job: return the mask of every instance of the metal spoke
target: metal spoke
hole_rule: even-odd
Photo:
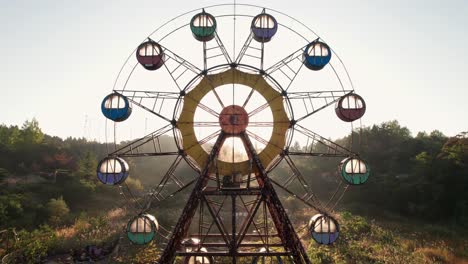
[[[151,190],[151,194],[149,197],[145,207],[147,211],[151,207],[154,200],[157,200],[159,203],[173,196],[184,189],[191,185],[195,181],[193,180],[185,185],[180,179],[178,179],[174,174],[176,169],[184,158],[180,155],[178,155],[173,162],[162,178],[160,182],[155,189]],[[179,188],[171,194],[165,195],[163,193],[167,187],[170,180],[174,181]]]
[[[257,114],[261,112],[267,108],[268,108],[270,104],[268,103],[270,102],[267,102],[253,110],[249,113],[248,114],[249,118],[250,117]]]
[[[152,106],[145,106],[142,102],[141,104],[141,100],[133,100],[132,98],[128,98],[131,103],[138,106],[143,109],[153,114],[166,121],[170,123],[172,122],[172,120],[160,114],[162,107],[157,111],[154,108],[155,104],[153,104],[153,108],[150,107]],[[156,104],[156,99],[155,102]]]
[[[281,86],[286,92],[290,87],[298,74],[302,68],[304,64],[302,59],[303,53],[306,47],[304,46],[282,59],[265,70],[267,74],[275,79]]]
[[[219,118],[219,113],[213,109],[198,101],[189,96],[185,96],[185,98],[189,99],[196,103],[197,103],[197,107],[198,107],[208,113],[212,115],[217,118]]]
[[[213,88],[212,90],[218,102],[221,106],[223,109],[225,106],[216,90],[216,88]],[[211,85],[211,80],[210,83]]]
[[[195,143],[186,148],[185,150],[191,149],[193,147],[198,145],[201,146],[207,143],[211,140],[215,138],[221,134],[221,129],[220,129],[215,132],[209,135]]]
[[[350,150],[332,141],[327,139],[312,131],[300,125],[296,124],[295,127],[295,131],[307,137],[308,144],[304,150],[298,150],[288,151],[288,155],[307,156],[312,156],[335,157],[353,157],[358,155]]]
[[[141,138],[137,139],[132,142],[121,147],[113,152],[111,152],[108,156],[130,157],[149,156],[155,156],[176,155],[179,153],[175,151],[164,151],[161,145],[160,137],[166,134],[167,132],[172,131],[173,127],[171,124],[169,124]],[[152,151],[149,152],[144,150],[143,147],[152,147]]]
[[[178,124],[190,124],[194,126],[195,127],[220,127],[220,125],[219,121],[196,121],[194,122],[178,122]],[[289,122],[250,122],[248,123],[248,127],[273,127],[275,123],[276,124],[288,124],[291,122],[287,121]]]
[[[288,93],[288,98],[292,101],[299,100],[303,103],[306,114],[301,117],[296,119],[296,122],[299,122],[312,115],[339,101],[342,97],[347,95],[353,93],[353,90],[337,90],[333,91],[326,91],[304,92],[296,92]]]
[[[158,99],[162,100],[171,99],[176,100],[179,98],[180,94],[179,92],[169,92],[165,91],[165,92],[159,91],[155,91],[133,90],[114,90],[114,92],[118,93],[125,96],[126,97],[135,101],[140,100],[140,102],[144,99],[151,99],[158,100]]]
[[[185,59],[165,47],[161,46],[166,57],[167,57],[164,63],[165,68],[170,75],[175,84],[180,91],[182,91],[187,83],[198,75],[203,71],[199,68]]]
[[[220,121],[196,121],[194,122],[178,122],[178,124],[190,124],[194,126],[192,127],[220,127],[219,122]]]
[[[284,122],[249,122],[248,127],[272,127],[276,124],[286,123]],[[290,122],[285,122],[288,123]]]
[[[321,212],[321,209],[313,204],[296,195],[296,194],[287,188],[283,186],[277,182],[275,180],[271,179],[271,182],[286,192],[293,197],[303,202],[303,203],[316,210],[319,212]]]
[[[251,90],[243,104],[242,106],[244,109],[250,100],[255,90],[252,88],[251,89]]]
[[[305,194],[301,197],[300,198],[307,202],[312,201],[314,205],[318,205],[316,207],[320,208],[319,212],[323,213],[325,208],[315,194],[311,188],[310,184],[308,184],[304,177],[291,158],[287,154],[284,158],[284,159],[291,170],[292,172],[292,176],[293,180],[288,179],[289,183],[284,183],[281,185],[287,188],[287,187],[294,179],[298,181],[305,192]]]
[[[275,146],[277,148],[282,150],[284,148],[282,148],[258,135],[247,130],[246,133],[249,137],[251,137],[257,141],[265,145],[265,146],[270,145]]]

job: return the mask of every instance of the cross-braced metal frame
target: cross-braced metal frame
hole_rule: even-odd
[[[172,230],[160,230],[160,236],[166,240],[158,263],[172,263],[181,256],[187,264],[190,257],[206,257],[210,262],[215,258],[230,259],[233,264],[249,256],[252,263],[257,263],[261,257],[269,257],[281,264],[286,258],[296,263],[310,263],[303,244],[282,204],[275,188],[294,197],[319,213],[330,215],[349,185],[341,184],[326,203],[321,202],[297,167],[292,156],[324,157],[359,157],[352,150],[331,141],[304,127],[302,121],[337,102],[342,98],[354,92],[353,85],[336,90],[289,92],[290,88],[304,65],[302,56],[307,46],[303,46],[265,69],[265,44],[256,42],[250,33],[238,54],[229,54],[219,35],[215,33],[213,42],[203,42],[203,67],[198,67],[161,44],[165,56],[164,67],[179,91],[157,91],[127,90],[126,86],[138,63],[134,65],[121,88],[114,87],[114,92],[127,98],[131,103],[161,119],[164,124],[161,128],[143,137],[109,151],[109,157],[144,157],[173,156],[174,160],[158,185],[144,198],[136,197],[126,189],[132,199],[138,200],[140,214],[152,210],[186,190],[193,188],[179,219]],[[248,122],[248,127],[286,127],[282,144],[277,144],[260,134],[243,129],[234,133],[220,127],[220,121],[181,121],[185,103],[195,103],[198,109],[219,120],[222,114],[210,105],[204,104],[191,93],[202,83],[206,83],[222,109],[229,107],[217,93],[214,76],[229,71],[236,71],[256,75],[275,90],[274,96],[268,98],[267,102],[246,113],[250,118],[269,108],[274,100],[281,100],[287,114],[287,120],[277,121]],[[230,186],[223,181],[219,160],[220,150],[228,137],[235,137],[241,140],[248,157],[248,170],[244,171],[239,185]],[[211,144],[206,154],[208,158],[202,161],[190,155],[182,126],[205,128],[220,128],[208,135],[193,142],[193,146]],[[265,163],[253,141],[276,148],[278,153]],[[290,150],[291,140],[295,133],[302,135],[307,140],[305,148]],[[178,175],[176,169],[184,160],[197,172],[197,176]],[[281,180],[272,180],[271,173],[281,161],[289,171]],[[161,145],[161,138],[170,134],[174,137],[177,149],[171,149]],[[245,108],[255,91],[254,87],[240,106]],[[305,110],[297,117],[294,112],[295,104],[300,104]],[[247,56],[259,61],[255,66],[243,63]],[[169,105],[173,107],[172,117],[162,113]],[[343,77],[339,75],[332,64],[329,64],[341,84]],[[158,39],[159,43],[169,35],[184,27],[182,26]],[[302,187],[299,191],[288,188],[295,183]],[[186,244],[189,238],[197,238],[197,244]],[[223,63],[211,62],[217,58],[224,58]],[[234,18],[240,14],[221,15]],[[284,27],[298,33],[285,25],[279,24]]]

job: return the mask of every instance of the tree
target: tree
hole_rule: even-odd
[[[58,199],[54,199],[54,198],[50,199],[46,206],[46,210],[48,214],[49,220],[49,222],[53,225],[58,225],[64,222],[65,218],[69,214],[70,210],[68,206],[64,200],[63,201],[63,197],[59,197]]]
[[[38,121],[34,118],[30,121],[26,120],[22,126],[20,135],[22,143],[27,145],[30,144],[34,145],[42,143],[43,139],[44,139],[44,135],[39,126],[39,125]]]
[[[90,151],[87,151],[78,161],[78,176],[80,177],[80,181],[84,184],[88,186],[93,190],[96,186],[96,173],[97,163],[96,154]]]

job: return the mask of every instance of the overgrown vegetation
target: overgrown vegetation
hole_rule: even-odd
[[[452,230],[446,227],[435,227],[430,224],[421,222],[416,222],[408,223],[406,219],[402,218],[397,222],[388,221],[384,222],[379,222],[374,220],[370,221],[363,217],[352,214],[348,212],[343,212],[339,218],[342,229],[340,233],[340,237],[336,243],[331,246],[325,246],[311,243],[308,249],[308,253],[313,263],[428,263],[462,263],[468,256],[467,248],[468,244],[466,240],[467,232],[460,229]]]
[[[338,211],[347,211],[340,216],[341,233],[339,241],[332,247],[322,247],[310,242],[308,251],[312,259],[318,263],[451,263],[468,258],[467,246],[468,199],[468,140],[466,132],[450,139],[437,130],[430,133],[420,132],[415,136],[395,121],[363,128],[360,137],[356,131],[353,135],[336,141],[346,145],[353,139],[353,149],[360,150],[361,156],[368,161],[373,171],[368,182],[357,190],[348,192],[339,205]],[[124,200],[116,189],[99,183],[95,175],[97,163],[107,152],[105,145],[83,139],[51,137],[42,133],[36,120],[26,121],[22,127],[0,125],[0,230],[7,231],[0,234],[0,253],[13,252],[17,263],[34,263],[48,256],[64,254],[73,254],[89,245],[112,247],[122,234],[122,230],[131,212],[125,212]],[[298,158],[294,160],[306,177],[313,180],[318,197],[329,197],[329,193],[334,191],[339,177],[332,177],[340,160],[328,159],[308,159]],[[154,186],[171,162],[164,157],[157,165],[149,159],[129,160],[132,172],[127,184],[138,195],[148,191],[148,186]],[[127,244],[120,254],[113,256],[114,260],[121,263],[145,263],[154,256],[154,249],[149,247],[139,251],[137,258],[135,248]],[[166,216],[160,220],[163,224],[177,219],[178,213],[174,208],[180,208],[184,203],[183,199],[174,199],[160,207],[158,213]],[[293,220],[302,223],[306,221],[309,213],[303,210],[303,205],[291,198],[282,201],[290,211]],[[161,144],[174,148],[172,138],[168,137],[162,140]],[[304,148],[299,142],[291,148]],[[278,174],[286,169],[279,165]],[[187,174],[191,171],[188,167],[183,169]]]

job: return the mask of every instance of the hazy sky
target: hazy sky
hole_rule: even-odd
[[[148,34],[165,21],[188,10],[219,3],[215,1],[56,1],[44,0],[40,1],[0,0],[0,55],[3,61],[0,65],[0,86],[1,92],[0,123],[21,125],[26,119],[37,117],[45,133],[64,137],[69,136],[94,138],[102,141],[105,121],[100,112],[100,104],[103,97],[111,91],[114,79],[127,56]],[[363,124],[367,125],[395,119],[415,132],[439,129],[449,136],[468,129],[468,86],[468,1],[397,1],[326,1],[272,0],[247,2],[276,9],[295,17],[315,30],[340,54],[351,74],[357,91],[366,99],[368,111],[363,119]],[[331,129],[324,136],[337,137],[342,134]]]

